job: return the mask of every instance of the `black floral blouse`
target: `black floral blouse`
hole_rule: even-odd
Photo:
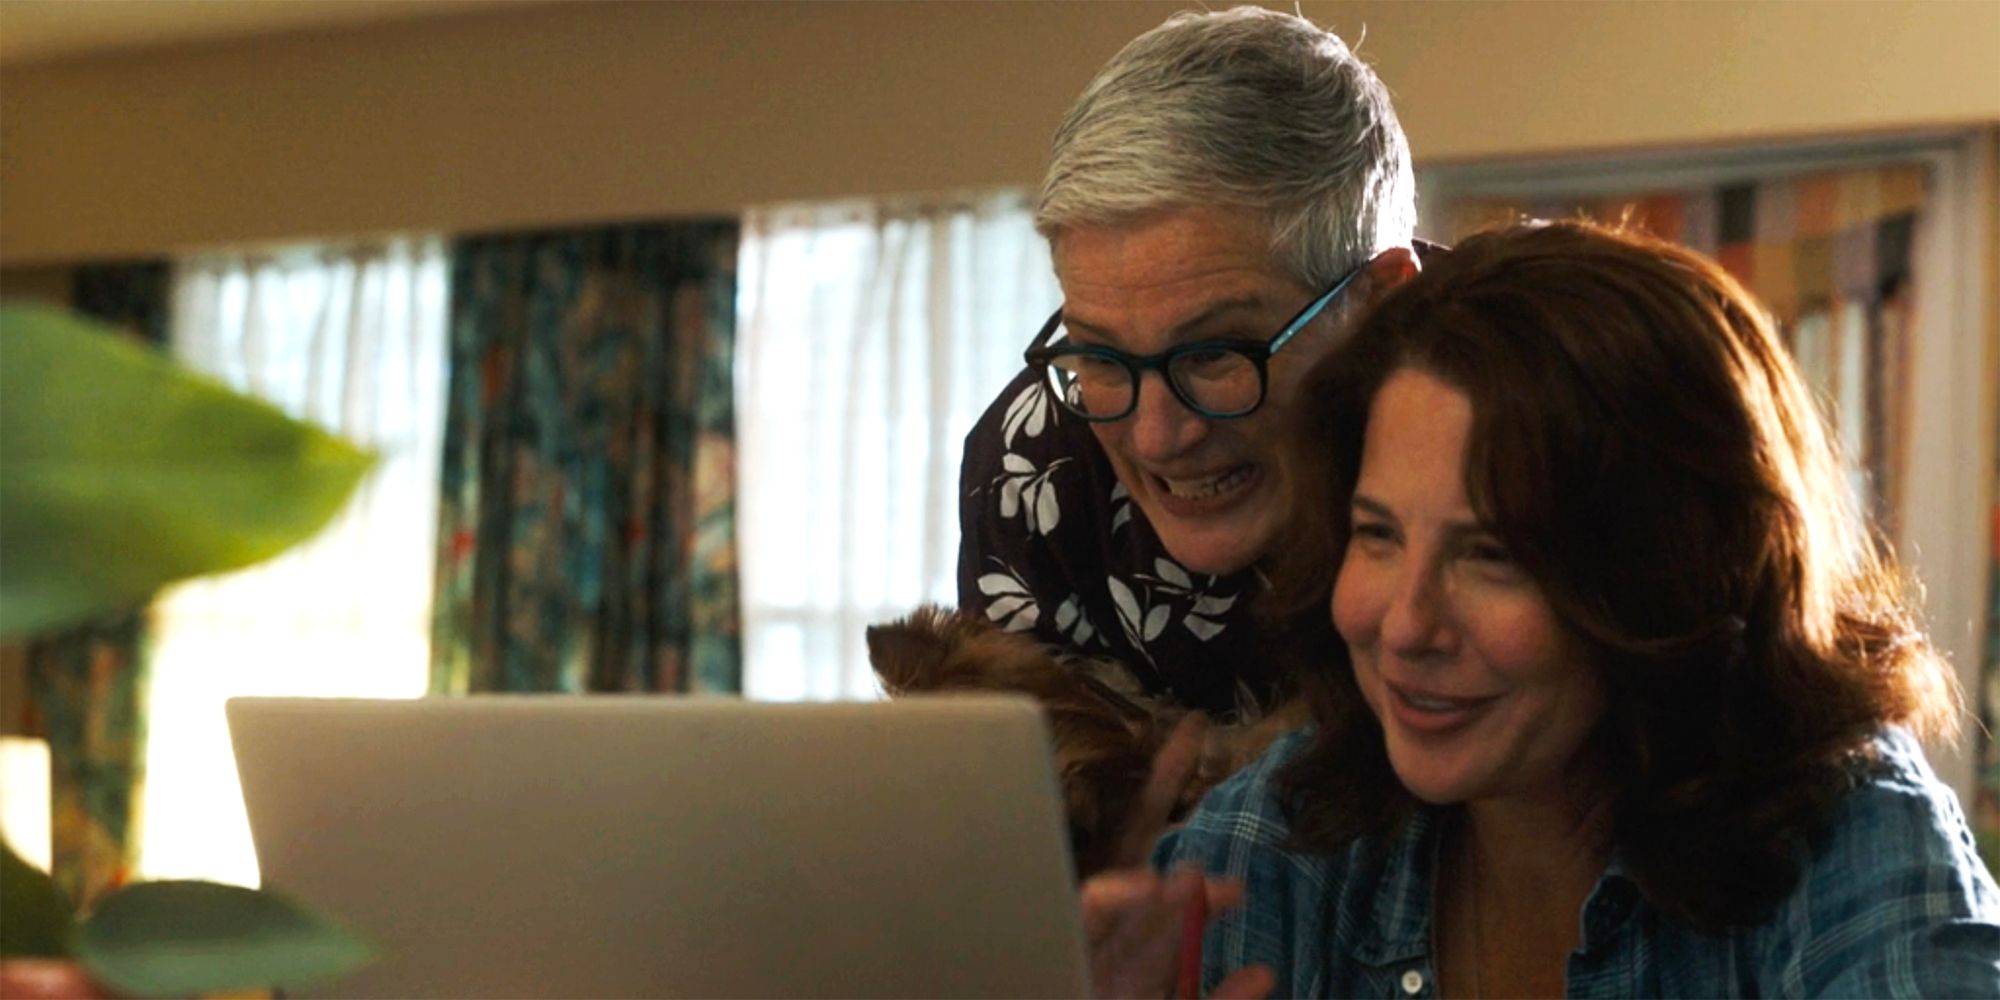
[[[1118,480],[1087,423],[1062,409],[1035,370],[1025,368],[988,408],[966,439],[960,489],[959,606],[985,615],[1005,630],[1031,633],[1046,643],[1123,662],[1149,691],[1221,717],[1261,702],[1267,693],[1250,608],[1258,580],[1254,570],[1225,576],[1193,575],[1171,558],[1148,521]]]

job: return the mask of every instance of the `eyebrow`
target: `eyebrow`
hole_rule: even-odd
[[[1384,520],[1391,521],[1398,520],[1388,508],[1382,503],[1357,492],[1350,500],[1350,507],[1354,508]]]
[[[1351,507],[1382,520],[1399,524],[1400,520],[1386,505],[1379,501],[1357,492],[1350,500]],[[1476,520],[1449,522],[1446,526],[1448,535],[1455,540],[1462,539],[1468,536],[1480,535],[1497,536],[1492,528]]]
[[[1214,303],[1193,317],[1178,324],[1169,331],[1169,336],[1178,337],[1212,323],[1228,314],[1238,312],[1262,312],[1268,310],[1268,304],[1255,296],[1225,299]],[[1110,330],[1085,321],[1074,318],[1065,313],[1064,324],[1075,330],[1105,340],[1115,339]]]

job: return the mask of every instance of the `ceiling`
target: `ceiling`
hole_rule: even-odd
[[[528,0],[0,0],[0,65],[13,66],[119,50],[266,34],[301,32],[321,28],[338,28],[496,8],[497,4],[532,2]]]

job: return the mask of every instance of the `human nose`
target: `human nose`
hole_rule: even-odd
[[[1398,656],[1407,659],[1420,659],[1428,655],[1449,652],[1456,640],[1456,631],[1447,584],[1436,568],[1411,559],[1405,566],[1391,593],[1381,626],[1381,639],[1386,647]]]
[[[1141,374],[1135,388],[1137,398],[1131,420],[1130,439],[1137,458],[1148,461],[1163,461],[1175,457],[1198,443],[1207,431],[1208,420],[1190,409],[1175,395],[1160,372],[1149,371]]]

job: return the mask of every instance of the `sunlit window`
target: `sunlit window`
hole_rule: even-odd
[[[773,700],[869,698],[879,693],[863,647],[865,626],[905,614],[921,602],[954,603],[959,465],[963,439],[987,404],[1021,368],[1021,352],[1059,299],[1044,241],[1035,233],[1024,196],[1007,191],[966,197],[779,207],[752,211],[745,219],[739,274],[737,394],[739,425],[739,529],[747,696]]]
[[[258,877],[223,714],[224,700],[237,695],[412,697],[426,690],[430,601],[443,415],[448,260],[441,242],[424,240],[257,255],[206,256],[177,264],[171,331],[174,354],[187,364],[376,450],[380,463],[347,510],[317,539],[271,562],[233,575],[185,584],[163,596],[155,608],[145,789],[141,812],[140,875],[149,878],[202,878],[254,886]]]

